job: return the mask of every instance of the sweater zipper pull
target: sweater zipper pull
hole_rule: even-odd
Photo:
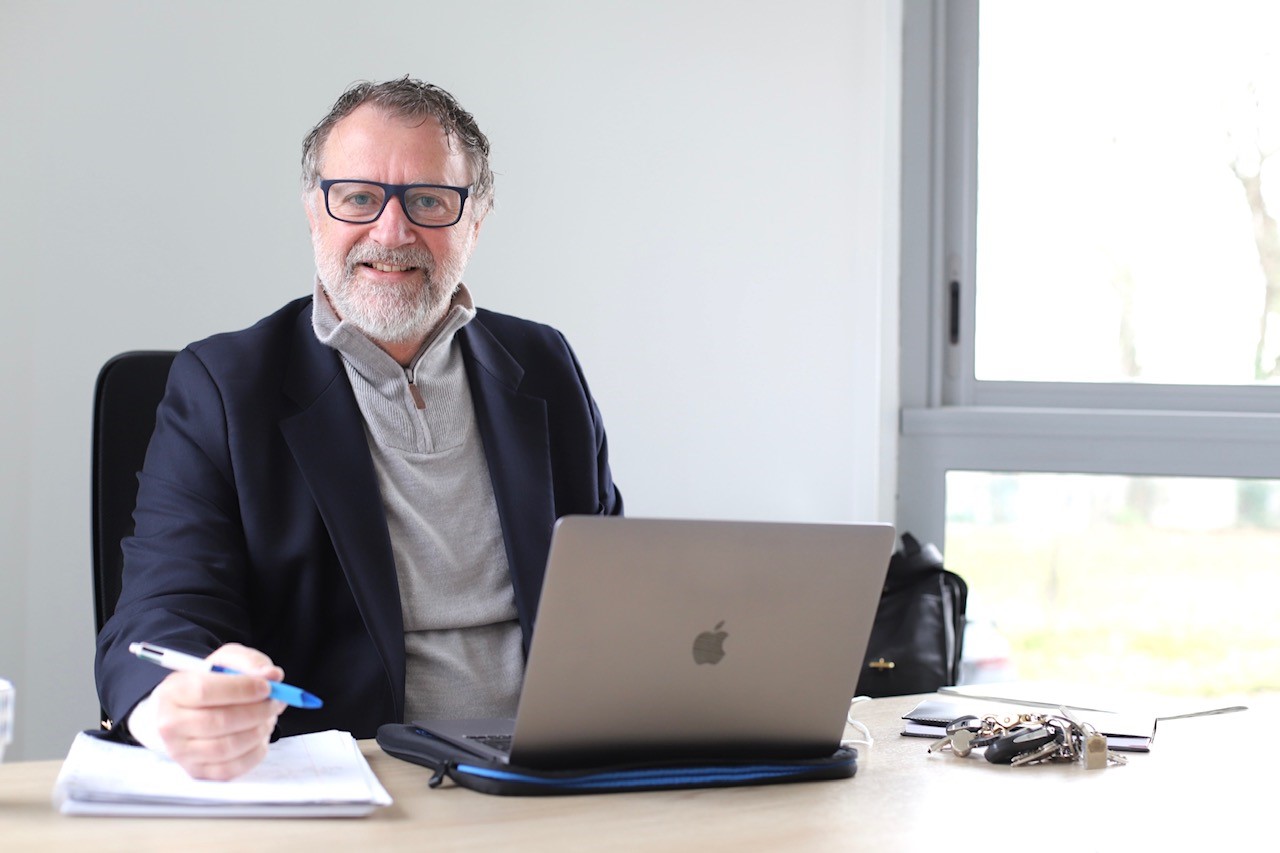
[[[417,409],[422,410],[426,408],[424,399],[414,381],[410,371],[406,369],[406,378],[408,383],[408,387],[414,402]]]

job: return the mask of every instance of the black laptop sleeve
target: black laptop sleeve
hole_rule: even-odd
[[[536,770],[478,757],[436,737],[413,724],[385,724],[378,729],[377,742],[388,755],[433,769],[429,787],[439,787],[447,777],[460,786],[485,793],[503,795],[548,795],[601,793],[756,785],[849,778],[856,773],[857,749],[842,747],[828,757],[813,759],[750,761],[654,762],[562,770]]]

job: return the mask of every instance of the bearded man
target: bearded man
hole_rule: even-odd
[[[124,582],[117,609],[98,638],[97,685],[114,734],[168,754],[196,778],[231,779],[261,762],[272,737],[337,728],[367,739],[384,723],[434,717],[514,717],[554,520],[566,514],[621,514],[622,500],[611,479],[604,426],[575,356],[562,335],[551,327],[477,308],[462,276],[494,197],[488,139],[452,96],[435,86],[407,78],[352,86],[304,140],[302,185],[317,270],[313,291],[248,328],[188,345],[175,359],[139,483],[134,535],[124,541]],[[149,642],[202,657],[242,673],[166,672],[129,654],[132,642]],[[285,677],[323,699],[323,708],[298,710],[268,697],[269,683]]]

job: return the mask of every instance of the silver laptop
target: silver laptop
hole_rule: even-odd
[[[626,517],[568,516],[556,524],[516,720],[414,720],[417,728],[478,755],[533,768],[588,767],[629,761],[692,758],[794,758],[828,756],[839,746],[896,537],[889,524],[813,524],[643,519]]]

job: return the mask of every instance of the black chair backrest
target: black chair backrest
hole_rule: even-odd
[[[133,515],[138,487],[137,479],[155,424],[156,409],[162,397],[171,365],[176,353],[172,351],[134,351],[118,355],[107,361],[99,373],[94,394],[92,454],[91,468],[93,569],[96,633],[100,631],[114,611],[121,589],[122,563],[121,540],[133,532]]]

